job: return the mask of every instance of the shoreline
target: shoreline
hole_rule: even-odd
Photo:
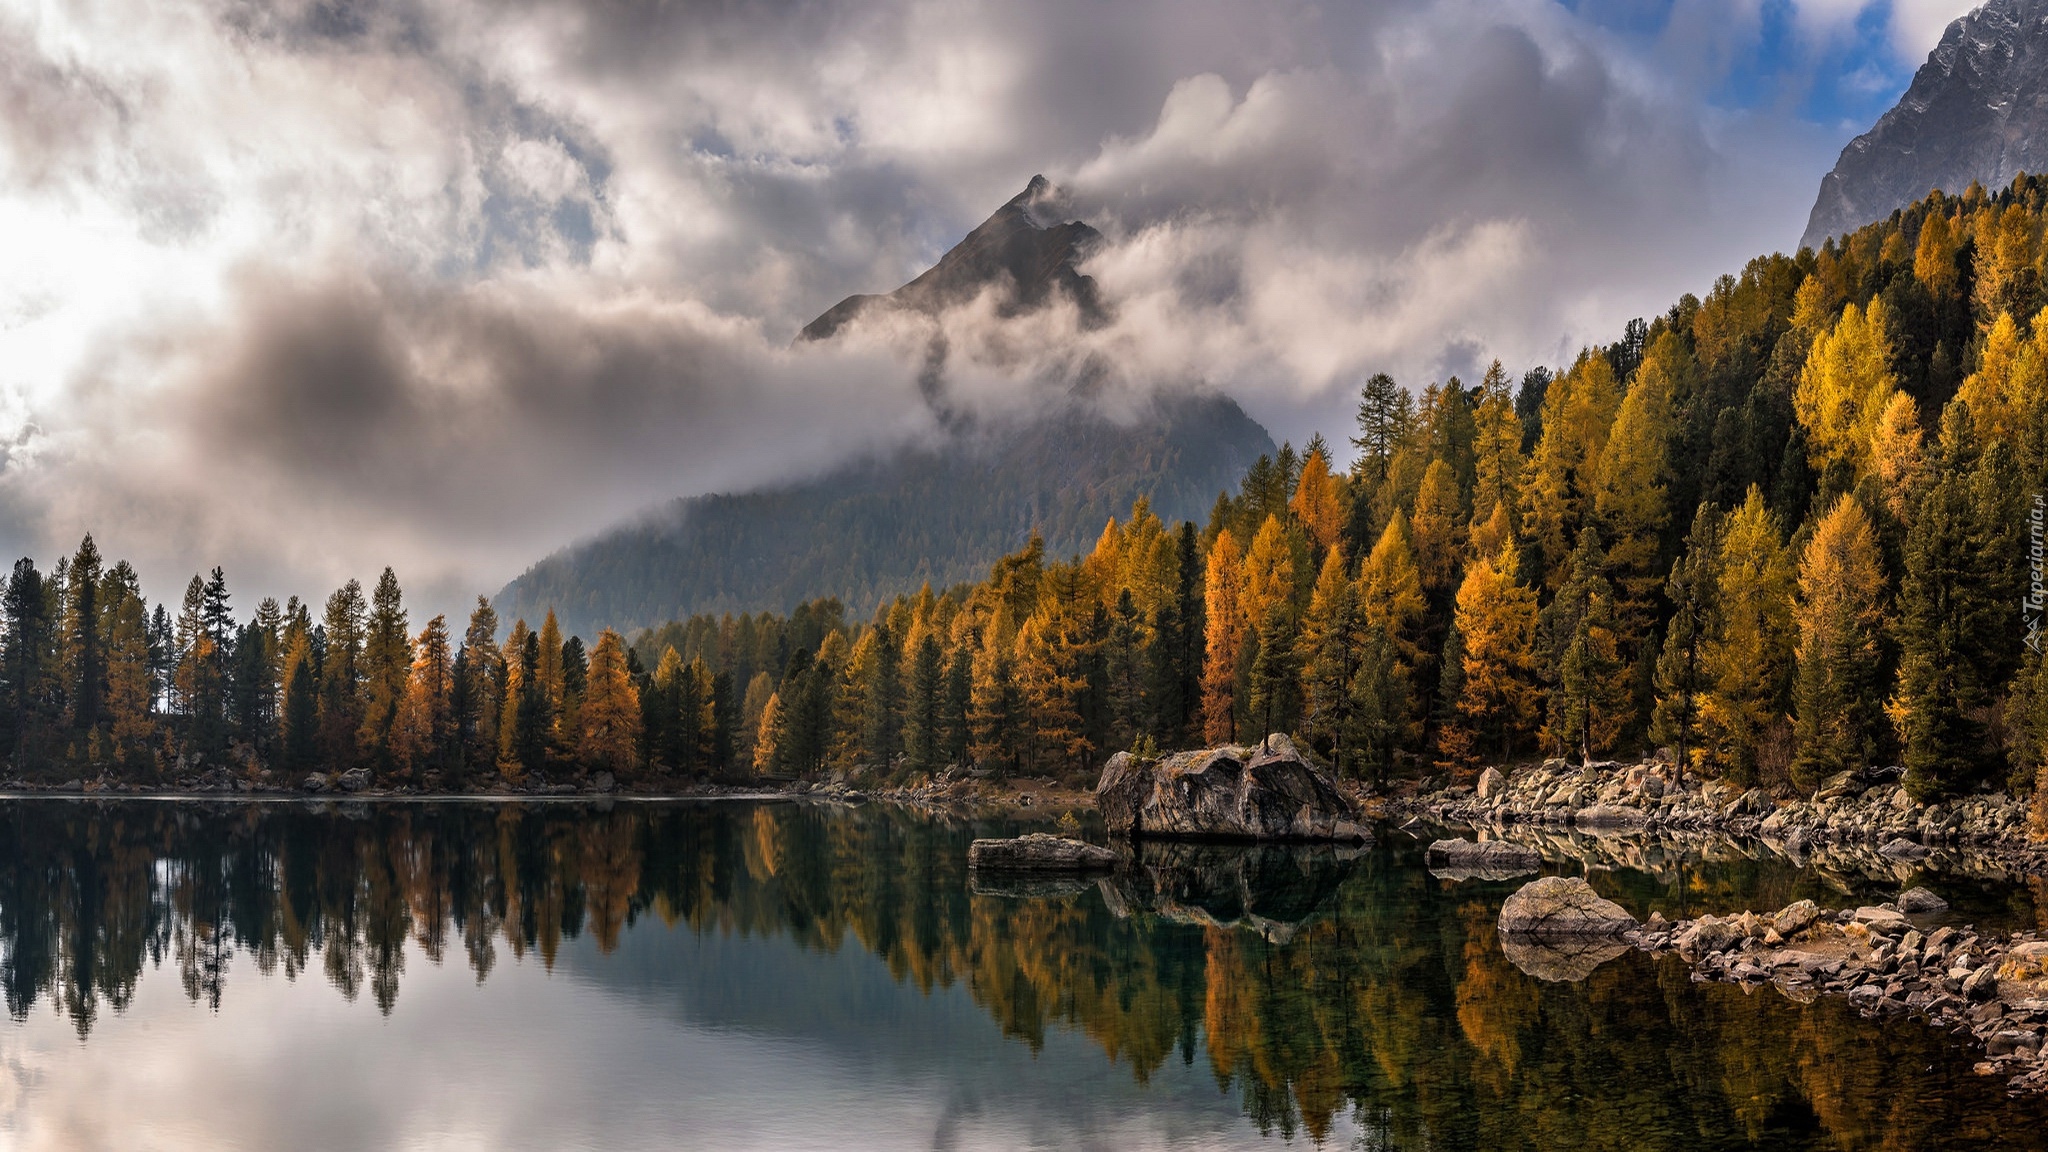
[[[1910,914],[1891,903],[1828,912],[1803,899],[1772,914],[1753,911],[1667,922],[1659,914],[1612,942],[1612,951],[1600,956],[1599,941],[1587,940],[1581,956],[1597,965],[1631,947],[1654,956],[1671,956],[1688,965],[1693,982],[1735,984],[1748,991],[1767,984],[1795,1003],[1810,1003],[1824,996],[1843,1000],[1864,1019],[1888,1022],[1913,1019],[1963,1038],[1983,1055],[1972,1069],[1983,1076],[2006,1075],[2008,1092],[2016,1095],[2048,1092],[2048,944],[2038,929],[1999,934],[1945,922],[1946,905]]]
[[[1420,820],[1482,832],[1581,833],[1600,837],[1714,835],[1765,843],[1797,862],[1813,855],[1843,852],[1905,865],[1926,864],[2048,875],[2048,844],[2029,837],[2026,801],[1999,792],[1922,805],[1905,793],[1893,770],[1833,776],[1814,797],[1781,801],[1760,789],[1675,774],[1668,764],[1653,760],[1633,764],[1599,763],[1578,767],[1552,760],[1503,771],[1487,768],[1476,786],[1456,786],[1387,800],[1385,814],[1401,826]]]

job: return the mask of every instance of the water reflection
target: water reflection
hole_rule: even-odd
[[[1830,1002],[1796,1005],[1771,992],[1692,983],[1683,966],[1630,952],[1608,961],[1505,955],[1492,924],[1515,883],[1436,879],[1401,836],[1364,852],[1145,845],[1103,882],[985,885],[966,876],[966,843],[1010,827],[800,804],[241,806],[41,801],[0,804],[0,986],[17,1021],[57,1012],[83,1044],[50,1060],[85,1059],[147,990],[168,985],[227,1029],[239,1001],[364,1003],[411,1033],[459,1032],[494,1052],[523,1053],[545,1086],[632,1027],[650,1052],[630,1078],[581,1102],[612,1117],[601,1143],[789,1144],[842,1129],[870,1140],[962,1146],[1110,1141],[1112,1123],[1144,1122],[1212,1145],[1233,1143],[1218,1103],[1256,1132],[1381,1148],[2045,1147],[2040,1103],[2005,1100],[2000,1082],[1971,1075],[1967,1051],[1922,1028],[1877,1029]],[[1640,914],[1780,905],[1835,882],[1768,859],[1748,858],[1595,874],[1596,885]],[[826,1057],[902,1083],[902,1095],[823,1089]],[[393,1033],[375,1055],[401,1078],[446,1074]],[[448,999],[448,975],[518,993],[510,1006]],[[623,1006],[600,1024],[563,1008],[582,994]],[[153,1042],[163,1057],[204,1040],[204,1027]],[[2033,916],[2031,897],[1982,893],[2015,916]],[[441,989],[408,1015],[412,986]],[[692,1112],[661,1111],[694,1091]]]

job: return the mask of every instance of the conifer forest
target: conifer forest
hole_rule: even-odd
[[[482,597],[467,622],[411,620],[396,575],[238,614],[224,572],[195,575],[177,605],[146,604],[133,566],[104,559],[90,537],[46,572],[23,558],[6,581],[0,736],[14,777],[159,783],[211,767],[284,778],[361,769],[380,784],[456,788],[512,779],[610,772],[624,786],[688,777],[842,777],[895,784],[954,767],[1089,779],[1104,757],[1291,734],[1342,775],[1378,784],[1542,756],[1594,761],[1667,747],[1691,772],[1803,792],[1843,769],[1898,763],[1918,798],[2031,785],[2048,761],[2048,672],[2039,655],[2048,409],[2047,181],[2023,175],[2001,192],[1937,193],[1817,251],[1762,257],[1559,369],[1503,367],[1418,389],[1378,374],[1362,383],[1355,428],[1259,459],[1202,522],[1163,523],[1142,499],[1082,556],[1049,556],[1036,536],[974,584],[894,597],[864,619],[831,599],[778,613],[693,617],[625,638],[564,636],[554,619],[503,621]]]

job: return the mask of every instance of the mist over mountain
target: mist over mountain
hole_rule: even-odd
[[[1817,247],[1829,238],[1882,219],[1935,189],[1956,194],[1976,180],[1991,190],[2005,187],[2019,172],[2039,172],[2048,166],[2048,0],[1993,0],[1951,24],[1899,102],[1868,131],[1845,147],[1833,170],[1824,177],[1800,245]]]
[[[1040,533],[1053,557],[1088,551],[1107,521],[1146,496],[1162,519],[1199,519],[1273,441],[1231,398],[1205,389],[1166,390],[1104,403],[1110,366],[1086,357],[1045,396],[974,412],[954,406],[947,396],[947,329],[931,320],[973,309],[978,332],[997,343],[1031,344],[1104,324],[1111,307],[1079,265],[1099,238],[1093,227],[1059,218],[1060,192],[1042,177],[1038,177],[924,273],[889,294],[849,296],[803,328],[798,343],[833,340],[857,325],[908,323],[907,348],[923,358],[921,385],[945,432],[936,440],[860,459],[812,479],[747,492],[680,498],[644,518],[550,555],[509,584],[495,599],[500,615],[537,620],[552,607],[565,629],[588,635],[600,628],[639,629],[702,612],[786,611],[807,598],[838,597],[858,616],[891,595],[979,579],[996,559]],[[1070,308],[1070,323],[1029,326],[1026,319]],[[1060,349],[1027,348],[1057,363]]]

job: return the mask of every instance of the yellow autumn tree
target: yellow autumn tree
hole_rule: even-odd
[[[1690,372],[1690,355],[1676,335],[1666,332],[1651,346],[1616,416],[1594,486],[1594,509],[1605,544],[1606,572],[1615,593],[1617,638],[1627,659],[1635,661],[1652,625],[1656,599],[1666,575],[1661,559],[1662,536],[1668,524],[1669,446],[1675,432],[1674,395]]]
[[[1940,202],[1936,200],[1922,222],[1914,259],[1914,277],[1937,298],[1952,290],[1957,279],[1956,258],[1960,247],[1955,228]]]
[[[2035,309],[2039,279],[2037,267],[2038,230],[2032,214],[2020,203],[2009,204],[2002,211],[1989,206],[1976,215],[1973,303],[1980,329],[1989,329],[2000,315],[2031,316]]]
[[[777,738],[780,727],[782,708],[779,693],[771,692],[762,707],[754,742],[753,768],[757,774],[766,775],[773,770],[777,752]]]
[[[1979,368],[1962,383],[1957,395],[1969,405],[1979,439],[2017,441],[2023,431],[2022,422],[2039,406],[2044,393],[2048,393],[2048,329],[2036,318],[2033,339],[2026,338],[2010,314],[1999,314],[1986,335],[1979,359]]]
[[[1721,542],[1716,617],[1702,654],[1709,688],[1697,704],[1707,754],[1732,778],[1748,784],[1756,779],[1760,747],[1768,731],[1784,717],[1787,682],[1793,652],[1792,599],[1794,572],[1785,552],[1777,519],[1767,508],[1757,487],[1751,486],[1743,505],[1728,518]]]
[[[1416,502],[1410,529],[1418,572],[1424,589],[1430,592],[1448,591],[1456,578],[1459,561],[1464,547],[1464,519],[1457,481],[1448,463],[1440,459],[1432,462],[1426,471]]]
[[[1467,764],[1484,755],[1505,759],[1526,744],[1534,731],[1542,697],[1537,678],[1535,639],[1538,612],[1535,592],[1519,583],[1513,549],[1504,549],[1496,559],[1481,559],[1470,566],[1456,596],[1455,628],[1463,639],[1463,685],[1441,743],[1448,759]]]
[[[1541,568],[1541,586],[1555,590],[1566,576],[1566,561],[1590,513],[1593,484],[1621,396],[1611,366],[1603,354],[1589,351],[1566,373],[1550,384],[1542,406],[1543,431],[1524,471],[1521,528]]]
[[[1295,558],[1286,527],[1277,516],[1269,515],[1257,533],[1243,563],[1240,605],[1243,619],[1253,624],[1263,621],[1275,605],[1290,602],[1294,595]]]
[[[1227,528],[1222,530],[1210,549],[1205,574],[1205,598],[1206,624],[1201,707],[1204,738],[1213,744],[1235,740],[1235,674],[1245,634],[1245,619],[1241,599],[1243,561],[1234,537]]]
[[[1474,413],[1474,482],[1471,521],[1475,535],[1492,522],[1498,511],[1512,532],[1512,515],[1519,499],[1524,462],[1522,452],[1523,424],[1515,411],[1513,394],[1501,362],[1495,359],[1489,367],[1478,389],[1479,396]],[[1475,550],[1479,556],[1497,555],[1499,540],[1489,547]]]
[[[1873,437],[1871,452],[1874,473],[1882,488],[1885,507],[1901,524],[1910,525],[1914,508],[1923,490],[1927,469],[1923,432],[1918,420],[1917,406],[1909,395],[1902,392],[1893,396],[1881,417]]]
[[[1302,466],[1290,507],[1319,552],[1326,551],[1338,542],[1344,526],[1345,512],[1337,479],[1332,473],[1325,452],[1319,447],[1310,451]]]
[[[584,763],[619,774],[627,772],[635,763],[642,731],[642,716],[638,691],[628,671],[623,641],[613,629],[604,629],[590,655],[585,694],[579,714],[580,727],[579,756]]]
[[[1845,470],[1853,483],[1869,473],[1871,440],[1881,417],[1896,391],[1897,382],[1891,368],[1893,350],[1888,328],[1888,313],[1881,298],[1873,298],[1867,310],[1849,304],[1832,330],[1816,338],[1794,394],[1794,412],[1806,431],[1809,459],[1815,471],[1824,474],[1831,465]]]
[[[392,731],[391,746],[394,760],[405,772],[414,772],[437,766],[437,757],[449,748],[452,728],[452,672],[449,634],[445,616],[437,615],[421,630],[414,642],[414,656]]]
[[[1424,657],[1419,641],[1427,606],[1405,516],[1397,510],[1359,570],[1356,599],[1359,611],[1367,623],[1380,626],[1394,642],[1402,665],[1412,671]]]
[[[1843,495],[1818,525],[1800,557],[1798,600],[1793,612],[1798,629],[1797,678],[1795,686],[1797,754],[1792,765],[1793,782],[1809,792],[1830,774],[1868,765],[1884,722],[1880,642],[1883,625],[1882,598],[1885,581],[1876,534],[1867,515],[1853,496]]]

